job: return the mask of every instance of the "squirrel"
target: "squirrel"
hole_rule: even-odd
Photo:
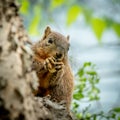
[[[38,88],[35,92],[36,97],[37,96],[41,96],[43,97],[49,95],[51,96],[51,99],[55,100],[58,102],[65,101],[67,110],[70,111],[70,107],[71,103],[73,90],[74,86],[73,76],[68,60],[68,52],[70,44],[69,41],[69,36],[66,37],[59,33],[51,30],[52,29],[48,26],[47,26],[44,32],[42,39],[35,44],[34,44],[32,48],[34,53],[33,58],[32,69],[36,71],[39,81],[38,80],[39,84]]]

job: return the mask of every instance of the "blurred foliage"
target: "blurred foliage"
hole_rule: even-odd
[[[68,9],[67,18],[67,24],[68,26],[72,24],[74,21],[75,23],[75,21],[82,10],[81,10],[80,6],[76,5],[73,6],[69,8],[71,9]]]
[[[90,107],[90,105],[85,108],[81,111],[80,110],[80,104],[81,106],[82,102],[85,102],[96,101],[100,99],[99,96],[100,91],[98,87],[97,88],[97,83],[98,85],[100,79],[99,78],[97,71],[96,73],[95,65],[93,63],[89,62],[85,62],[83,66],[81,67],[76,75],[76,85],[75,90],[73,96],[72,110],[73,112],[76,116],[78,120],[120,120],[120,107],[114,108],[110,110],[106,113],[104,111],[100,111],[96,113],[90,112],[91,105]]]
[[[23,14],[28,14],[29,12],[29,6],[30,2],[29,4],[28,0],[23,1],[25,0],[21,0],[21,5],[20,12]]]
[[[79,70],[76,75],[76,81],[75,88],[73,96],[73,100],[72,107],[73,107],[72,109],[74,113],[75,113],[78,118],[81,116],[82,116],[83,113],[81,112],[82,113],[78,113],[80,106],[81,102],[87,102],[99,100],[99,95],[100,91],[98,87],[97,86],[98,82],[99,84],[99,77],[95,69],[95,65],[93,63],[89,62],[85,62],[84,64]]]
[[[91,23],[92,25],[93,30],[97,37],[100,42],[102,35],[102,34],[104,31],[106,27],[106,24],[104,20],[97,18],[93,18]]]
[[[81,2],[77,0],[68,0],[70,1],[64,0],[35,0],[37,1],[29,0],[18,0],[21,4],[20,13],[24,16],[25,20],[27,19],[26,23],[29,28],[27,27],[28,28],[28,32],[33,35],[37,35],[39,30],[38,28],[41,28],[41,26],[46,26],[46,24],[53,23],[55,22],[55,18],[60,15],[56,13],[60,10],[65,12],[64,13],[66,14],[66,25],[69,26],[76,23],[76,20],[79,20],[79,16],[82,15],[83,15],[87,24],[90,25],[97,38],[100,43],[101,41],[102,35],[105,30],[105,29],[112,28],[115,32],[118,37],[120,37],[120,23],[118,23],[115,21],[105,16],[103,17],[95,17],[94,15],[94,11],[87,7]],[[114,0],[113,3],[115,4],[120,3],[120,1],[118,0]],[[52,17],[55,15],[56,15],[56,17]]]
[[[74,112],[78,120],[120,120],[120,107],[117,107],[110,110],[106,113],[103,111],[101,111],[97,113],[91,113],[89,112],[90,106],[86,107],[85,109],[80,112],[77,111],[78,107],[77,106],[78,106],[80,105],[76,105],[76,109],[75,107],[74,110]]]
[[[114,22],[113,27],[117,35],[120,37],[120,24],[116,23],[115,24]]]
[[[95,65],[93,63],[89,62],[85,62],[82,68],[80,68],[76,76],[77,77],[76,80],[77,78],[76,89],[75,88],[74,93],[73,98],[76,100],[80,100],[78,101],[83,100],[88,101],[99,100],[99,95],[100,91],[97,87],[96,85],[99,83],[99,77],[96,71],[95,70]]]
[[[51,0],[51,9],[53,9],[53,10],[58,7],[62,5],[63,3],[64,5],[64,0]]]
[[[41,8],[40,10],[39,5],[35,5],[37,6],[34,6],[33,10],[34,14],[33,18],[30,22],[30,26],[28,28],[30,34],[33,35],[39,35],[39,31],[38,33],[39,29],[38,31],[38,25],[40,21],[41,17],[40,14],[41,16]]]

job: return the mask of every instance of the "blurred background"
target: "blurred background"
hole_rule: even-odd
[[[120,0],[28,0],[18,0],[21,5],[20,9],[20,13],[23,18],[25,27],[32,41],[34,42],[40,39],[43,34],[45,27],[48,25],[54,30],[59,32],[65,35],[70,35],[70,42],[71,46],[69,51],[70,61],[76,79],[76,74],[85,62],[90,62],[96,65],[96,70],[100,79],[97,85],[97,89],[98,89],[97,93],[100,98],[92,100],[85,101],[84,99],[79,101],[80,106],[80,110],[84,109],[86,106],[91,105],[91,109],[90,110],[94,112],[102,110],[106,112],[115,107],[120,106]]]

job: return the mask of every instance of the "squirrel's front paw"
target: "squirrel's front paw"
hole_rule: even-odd
[[[55,58],[53,57],[49,57],[51,58],[47,58],[45,61],[45,69],[46,69],[51,73],[53,73],[59,70],[63,69],[64,65],[62,62],[57,62]]]

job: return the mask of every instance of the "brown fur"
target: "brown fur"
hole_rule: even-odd
[[[71,102],[73,89],[74,84],[73,83],[73,76],[68,62],[68,58],[69,40],[69,36],[65,37],[59,33],[51,31],[50,27],[45,28],[45,32],[43,38],[37,43],[33,46],[34,55],[33,58],[33,69],[35,69],[38,77],[39,79],[39,85],[38,90],[34,93],[39,96],[43,96],[50,95],[52,99],[58,100],[56,101],[59,102],[63,100],[66,101],[67,109],[69,110]]]

